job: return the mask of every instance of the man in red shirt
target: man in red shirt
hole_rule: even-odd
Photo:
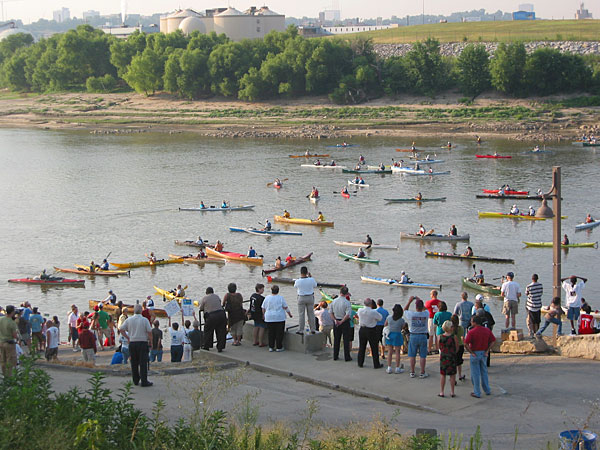
[[[439,311],[439,306],[442,301],[437,298],[438,294],[438,290],[432,290],[430,293],[430,300],[425,302],[425,308],[429,311],[428,328],[429,337],[428,340],[428,351],[430,352],[437,351],[437,344],[435,339],[436,333],[436,327],[433,323],[433,319],[435,314]]]
[[[148,306],[147,301],[152,300],[151,296],[147,296],[147,300],[143,301],[142,306],[142,311],[141,315],[147,319],[151,325],[153,325],[152,324],[154,320],[154,315],[152,311],[148,308]]]
[[[97,351],[96,342],[96,338],[94,334],[88,329],[88,323],[82,323],[81,327],[81,331],[79,331],[79,342],[84,362],[90,362],[95,363],[95,355]]]
[[[471,323],[472,327],[467,334],[464,341],[465,348],[470,354],[470,360],[471,378],[474,392],[470,393],[472,397],[481,398],[481,386],[487,395],[491,395],[491,390],[489,384],[487,366],[487,357],[495,338],[492,331],[482,325],[483,316],[475,315],[471,318]]]

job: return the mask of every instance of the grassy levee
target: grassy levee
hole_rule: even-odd
[[[424,40],[428,38],[434,38],[441,42],[481,41],[485,42],[536,41],[596,41],[600,40],[600,20],[538,20],[534,21],[497,21],[454,23],[442,23],[399,27],[391,29],[342,35],[335,38],[351,38],[359,35],[372,38],[375,44],[387,44],[410,43]]]

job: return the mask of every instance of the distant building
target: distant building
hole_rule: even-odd
[[[535,20],[535,12],[521,11],[517,11],[512,13],[512,19],[516,21],[519,20]]]
[[[107,34],[113,35],[118,38],[125,39],[137,31],[142,32],[147,34],[156,33],[160,30],[158,28],[156,25],[144,26],[138,25],[140,26],[115,26],[117,27],[105,26],[100,28]]]
[[[69,8],[64,8],[64,7],[59,10],[53,11],[53,20],[58,23],[61,23],[70,20],[70,12]]]
[[[354,33],[372,31],[388,29],[393,28],[398,28],[398,24],[385,25],[377,26],[378,25],[372,26],[356,24],[355,25],[343,26],[322,27],[324,35],[334,35]]]
[[[584,4],[582,1],[580,4],[580,9],[576,11],[575,18],[578,20],[589,19],[593,19],[592,15],[588,10],[584,8]]]
[[[321,23],[324,24],[331,24],[339,22],[341,19],[341,11],[337,9],[329,9],[331,10],[326,10],[319,13],[319,18]]]
[[[481,17],[479,16],[475,16],[471,17],[464,17],[462,18],[462,22],[479,22],[481,21]]]
[[[83,20],[87,20],[91,18],[98,17],[100,16],[100,11],[90,10],[88,11],[84,11],[82,14],[82,16]]]
[[[530,12],[534,12],[534,5],[529,3],[523,3],[525,4],[520,4],[518,7],[518,11]]]

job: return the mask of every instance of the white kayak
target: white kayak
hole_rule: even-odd
[[[392,173],[411,175],[429,176],[450,174],[450,171],[434,172],[430,172],[429,170],[417,169],[409,167],[392,167]]]
[[[576,225],[576,230],[590,229],[600,225],[600,220],[596,220],[596,221],[589,223],[584,223]]]
[[[356,183],[352,180],[348,180],[348,184],[351,185],[359,187],[369,187],[369,184],[364,184],[366,183],[360,184],[362,183]]]
[[[346,169],[346,166],[334,165],[336,166],[329,165],[325,165],[303,164],[300,166],[306,168],[325,169],[333,169],[331,170],[340,169]]]
[[[225,207],[227,208],[219,207],[214,207],[214,206],[203,208],[179,208],[180,211],[203,211],[201,212],[208,211],[233,211],[246,210],[250,210],[254,208],[254,205],[239,205],[241,206]]]

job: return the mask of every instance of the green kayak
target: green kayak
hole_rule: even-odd
[[[347,254],[340,251],[339,253],[338,251],[338,256],[348,259],[351,259],[359,262],[379,264],[379,260],[366,257],[364,257],[360,258],[356,256],[351,254]]]
[[[475,290],[487,293],[494,296],[501,296],[501,287],[487,283],[478,284],[474,278],[464,277],[461,283],[466,287]]]

